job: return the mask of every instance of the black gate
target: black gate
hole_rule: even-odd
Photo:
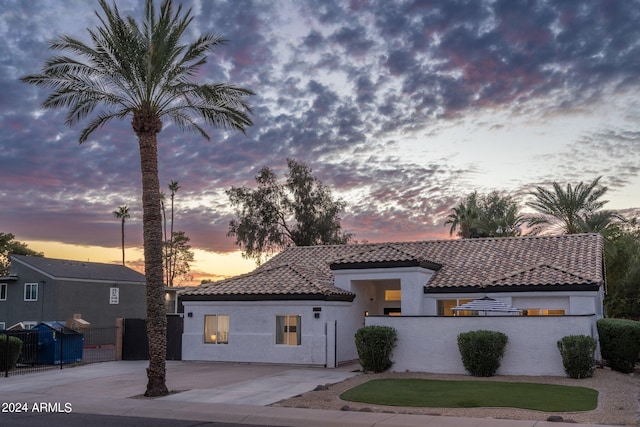
[[[166,360],[182,360],[182,345],[183,323],[183,317],[176,315],[167,316],[167,351]]]
[[[123,360],[148,360],[148,343],[145,319],[123,319],[122,357]],[[167,349],[166,360],[181,360],[182,337],[183,327],[183,319],[179,316],[172,315],[167,317]]]

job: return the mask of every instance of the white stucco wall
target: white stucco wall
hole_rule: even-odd
[[[356,359],[357,355],[352,332],[351,339],[347,339],[347,334],[354,328],[353,311],[349,302],[303,301],[248,301],[244,302],[224,301],[184,301],[184,329],[182,347],[182,360],[205,360],[216,361],[316,365],[325,366],[327,359],[327,345],[326,322],[333,322],[336,328],[331,327],[328,331],[336,330],[338,335],[336,351],[332,342],[328,349],[337,355],[337,362]],[[301,346],[275,345],[276,315],[301,315]],[[204,344],[204,315],[229,315],[229,344]],[[319,318],[315,318],[313,308],[320,307]],[[335,359],[332,354],[329,360]],[[335,340],[330,335],[329,340]]]
[[[354,292],[360,297],[359,306],[362,312],[371,310],[372,305],[368,305],[366,301],[376,297],[377,294],[375,289],[369,289],[367,294],[363,294],[364,287],[357,285],[361,283],[374,282],[386,283],[389,282],[399,282],[402,297],[401,306],[402,315],[420,315],[424,314],[424,287],[429,281],[435,271],[419,267],[401,267],[399,268],[391,268],[338,270],[334,271],[334,282],[337,287]]]
[[[467,373],[463,366],[457,344],[457,334],[478,329],[504,332],[510,338],[497,375],[541,375],[566,376],[556,342],[566,335],[588,335],[597,339],[597,332],[595,327],[596,315],[582,316],[535,316],[439,317],[369,317],[365,320],[367,325],[393,326],[398,332],[398,342],[393,354],[394,364],[390,370],[400,372],[407,371],[463,374]]]

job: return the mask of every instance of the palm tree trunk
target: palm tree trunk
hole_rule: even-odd
[[[158,174],[157,143],[157,134],[160,130],[162,125],[159,119],[149,116],[143,117],[134,117],[132,124],[138,136],[139,142],[142,177],[143,229],[145,268],[145,273],[147,285],[147,330],[149,349],[149,365],[147,369],[148,385],[144,396],[163,396],[168,394],[166,383],[166,316],[164,304],[162,219],[160,201],[160,190]]]
[[[125,238],[124,231],[125,219],[123,216],[122,220],[122,224],[121,227],[122,227],[121,231],[122,245],[122,261],[123,267],[125,264]]]
[[[174,198],[175,194],[172,190],[171,197],[171,215],[170,230],[171,234],[170,247],[170,252],[171,256],[170,261],[170,267],[168,275],[168,286],[173,286],[173,280],[175,273],[174,274],[175,258],[176,256],[175,251],[175,247],[173,230],[174,220]]]
[[[164,200],[164,196],[160,196],[162,197],[161,202],[162,215],[163,227],[164,236],[163,241],[163,257],[164,269],[166,277],[164,278],[166,287],[168,285],[167,279],[168,275],[166,273],[168,270],[169,258],[169,254],[167,246],[167,225],[165,205]]]

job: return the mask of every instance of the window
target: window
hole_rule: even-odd
[[[472,299],[450,299],[446,300],[437,300],[437,312],[438,316],[472,316],[476,314],[470,311],[458,311],[457,314],[451,309],[457,306],[472,301]]]
[[[38,283],[25,283],[25,289],[24,300],[27,301],[37,301],[38,297]]]
[[[0,330],[5,330],[6,326],[5,322],[0,322]]]
[[[38,322],[34,321],[24,321],[20,323],[22,323],[25,329],[33,329],[36,325],[37,327]]]
[[[205,315],[204,342],[212,344],[228,344],[229,332],[229,315]]]
[[[385,290],[385,295],[384,297],[385,301],[401,301],[401,290]]]
[[[523,313],[524,315],[528,315],[532,316],[536,315],[539,316],[560,315],[564,315],[565,311],[562,309],[525,309]]]
[[[0,283],[0,301],[3,301],[7,299],[7,284],[5,283]]]
[[[276,317],[276,344],[295,346],[301,345],[301,315],[280,315]]]

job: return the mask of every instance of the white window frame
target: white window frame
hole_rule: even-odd
[[[294,346],[300,346],[301,344],[302,329],[301,322],[302,316],[298,314],[289,314],[285,315],[276,315],[275,328],[275,345]],[[296,318],[295,326],[290,323],[291,318]],[[292,344],[292,338],[295,338],[295,342]],[[293,326],[296,328],[292,330]]]
[[[39,288],[38,283],[25,283],[24,292],[24,301],[37,301],[38,299]],[[27,293],[27,288],[31,289],[31,292]],[[35,297],[31,298],[34,295],[33,290],[35,287]],[[30,298],[28,298],[29,295]]]
[[[203,339],[205,344],[229,344],[230,326],[230,316],[226,314],[210,314],[204,316],[204,330]],[[215,326],[212,328],[216,331],[214,333],[207,328],[207,322],[208,318],[215,318]],[[221,330],[220,327],[224,325],[226,323],[226,330]],[[226,318],[226,322],[220,322],[220,321],[224,317]]]
[[[6,301],[7,299],[8,286],[7,283],[0,283],[0,301]]]
[[[24,328],[28,330],[32,329],[39,324],[38,323],[37,321],[22,321],[21,323],[23,324]]]

